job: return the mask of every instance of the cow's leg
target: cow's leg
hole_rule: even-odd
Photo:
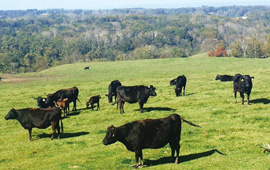
[[[170,142],[171,152],[171,159],[173,160],[174,159],[175,149],[174,145],[171,143]]]
[[[250,105],[249,100],[249,98],[250,94],[247,94],[247,104]]]
[[[92,103],[91,104],[91,109],[93,110],[94,107]]]
[[[236,100],[237,94],[237,92],[234,88],[234,91],[235,103],[237,103],[237,98]]]
[[[66,117],[66,109],[67,108],[63,109],[64,113],[64,117]]]
[[[182,87],[180,87],[179,92],[179,96],[183,95],[182,94]]]
[[[143,107],[144,103],[142,102],[139,103],[140,109],[140,113],[143,113]]]
[[[183,86],[183,95],[185,95],[185,86]]]
[[[77,110],[76,107],[76,98],[74,102],[73,100],[73,107],[72,111],[76,111]]]
[[[141,149],[139,150],[135,150],[135,154],[136,164],[132,167],[137,168],[140,166],[143,166],[143,161],[142,150]],[[141,164],[139,164],[139,159],[141,159]]]
[[[180,150],[180,146],[179,142],[177,142],[175,147],[177,148],[175,148],[176,152],[176,157],[175,164],[178,164],[179,156]]]
[[[243,106],[244,104],[244,93],[241,92],[240,94],[242,103]]]
[[[67,105],[67,113],[71,112],[70,111],[70,108],[68,103]]]
[[[116,100],[117,96],[117,95],[114,95],[115,101],[116,104],[117,102]]]
[[[121,114],[124,113],[124,101],[120,101],[119,106],[120,104],[119,108],[120,106],[120,112]]]
[[[52,131],[51,141],[52,140],[53,140],[56,130],[56,124],[53,120],[51,123],[53,133]]]
[[[97,106],[97,110],[100,109],[100,106],[98,101]]]
[[[32,132],[32,128],[30,128],[28,129],[29,135],[29,141],[33,140],[32,139],[32,134],[31,136]]]
[[[56,126],[58,133],[58,139],[60,139],[60,127],[59,120],[56,125]]]

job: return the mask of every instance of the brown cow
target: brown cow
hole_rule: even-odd
[[[62,100],[60,98],[55,104],[55,106],[60,108],[60,109],[64,111],[64,118],[66,116],[69,111],[69,103],[68,98],[66,98]]]

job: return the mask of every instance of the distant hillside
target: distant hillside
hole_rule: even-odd
[[[269,36],[270,30],[270,7],[266,6],[244,6],[212,7],[204,6],[199,8],[155,9],[124,9],[102,10],[67,10],[59,9],[37,10],[33,9],[29,10],[0,11],[0,72],[7,73],[15,73],[41,70],[53,66],[63,64],[81,62],[90,62],[94,60],[103,61],[149,59],[184,57],[188,57],[195,54],[206,52],[211,56],[231,56],[240,57],[263,58],[270,56],[270,40]]]

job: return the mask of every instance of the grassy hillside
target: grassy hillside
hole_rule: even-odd
[[[180,156],[180,164],[176,165],[171,163],[170,158],[171,153],[169,145],[159,149],[144,149],[143,154],[147,169],[173,169],[177,168],[186,169],[268,169],[270,165],[268,156],[262,153],[262,149],[258,146],[270,141],[269,135],[270,129],[269,107],[270,99],[269,87],[270,75],[270,59],[249,59],[227,58],[192,57],[188,58],[130,61],[87,63],[81,63],[56,67],[36,73],[23,74],[10,77],[6,76],[0,83],[1,99],[0,106],[1,110],[0,115],[0,169],[28,169],[131,169],[135,162],[135,154],[126,150],[125,146],[120,142],[107,146],[102,145],[102,141],[105,135],[107,127],[111,125],[118,126],[131,121],[149,118],[159,118],[167,116],[176,112],[186,119],[201,126],[201,130],[183,122]],[[70,113],[68,118],[63,120],[64,132],[61,139],[50,140],[51,128],[43,129],[33,129],[33,141],[28,142],[28,131],[22,128],[20,124],[14,120],[5,121],[4,117],[11,108],[19,109],[29,107],[37,107],[34,97],[41,96],[45,97],[48,93],[52,93],[59,89],[72,87],[76,86],[80,89],[79,96],[78,111]],[[120,114],[115,105],[109,104],[105,96],[109,83],[116,79],[120,80],[123,85],[155,85],[157,94],[156,98],[151,96],[145,106],[144,113],[140,114],[138,104],[125,104],[125,114]],[[241,100],[238,93],[238,103],[234,103],[232,82],[223,82],[215,81],[216,74],[234,74],[236,73],[249,74],[255,77],[251,97],[251,105],[241,105]],[[175,97],[174,90],[169,84],[170,80],[182,74],[186,75],[187,79],[186,96]],[[98,94],[102,95],[99,112],[85,109],[85,103],[90,97]],[[227,155],[222,155],[214,151],[215,149]],[[84,66],[89,66],[91,70],[84,70]]]

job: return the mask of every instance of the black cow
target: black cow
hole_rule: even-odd
[[[150,95],[151,96],[156,96],[155,88],[151,85],[149,87],[141,85],[139,86],[121,86],[117,87],[116,91],[117,95],[117,102],[118,100],[117,109],[118,107],[118,103],[120,108],[120,113],[124,113],[124,103],[126,102],[130,103],[134,103],[138,102],[140,107],[140,111],[142,114],[143,110],[143,106],[147,101]]]
[[[89,67],[85,67],[84,70],[89,70]]]
[[[63,125],[61,117],[61,109],[57,108],[44,109],[40,108],[28,108],[24,109],[16,110],[12,108],[5,117],[6,120],[10,119],[14,119],[18,120],[24,129],[28,129],[29,133],[29,140],[33,139],[32,138],[32,128],[35,128],[44,129],[50,126],[52,126],[53,134],[52,132],[51,140],[53,140],[56,130],[57,128],[59,134],[58,138],[60,138],[60,127],[59,122],[61,119],[61,128],[63,133]]]
[[[237,102],[236,98],[237,94],[237,92],[239,92],[242,100],[242,105],[244,105],[244,93],[248,94],[247,95],[247,102],[249,105],[249,98],[252,88],[252,79],[254,79],[254,77],[250,77],[250,75],[246,75],[236,74],[234,77],[233,85],[234,87],[234,92],[235,102]]]
[[[229,81],[233,81],[233,76],[229,75],[220,75],[218,73],[215,79],[216,80],[220,80],[222,82]]]
[[[112,103],[113,101],[113,95],[116,101],[116,95],[117,97],[116,93],[116,89],[118,86],[122,86],[122,85],[119,80],[115,80],[111,82],[108,87],[108,94],[105,95],[109,98],[108,99],[109,103]]]
[[[56,102],[60,99],[63,100],[64,98],[68,98],[68,102],[70,103],[73,102],[73,109],[71,110],[75,111],[77,110],[76,107],[76,103],[77,99],[79,101],[78,97],[79,91],[77,87],[72,87],[74,88],[63,89],[59,90],[52,94],[47,95],[47,98],[45,103],[50,105],[55,102]]]
[[[143,158],[142,149],[148,148],[153,149],[164,147],[169,142],[171,149],[171,155],[173,160],[176,150],[176,158],[175,162],[177,165],[178,161],[180,148],[180,144],[179,144],[181,136],[181,120],[193,126],[201,127],[181,118],[179,114],[173,114],[167,117],[158,119],[150,119],[135,121],[123,125],[119,127],[112,126],[108,127],[106,135],[103,140],[103,144],[106,145],[112,144],[118,141],[124,144],[129,151],[135,152],[136,163],[135,168],[139,166],[143,166]],[[140,158],[141,160],[141,165],[138,164]]]
[[[91,105],[91,109],[93,110],[95,102],[97,105],[97,110],[100,109],[99,101],[101,97],[100,95],[96,95],[98,96],[94,96],[90,97],[89,101],[86,102],[86,107],[87,109],[89,105]]]
[[[175,93],[177,97],[182,95],[182,87],[183,89],[183,95],[185,95],[185,89],[187,80],[185,76],[186,75],[181,75],[183,76],[178,76],[177,78],[170,81],[170,85],[176,85],[175,92]]]
[[[48,98],[43,98],[39,96],[39,97],[33,99],[36,100],[37,100],[37,105],[39,108],[43,108],[54,107],[54,104],[48,105],[50,104],[46,104],[46,99]]]

